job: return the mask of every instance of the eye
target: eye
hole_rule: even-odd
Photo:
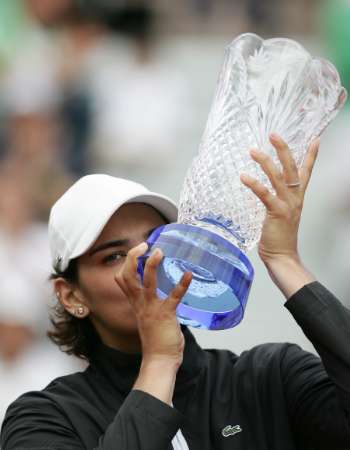
[[[117,251],[119,252],[114,252],[104,257],[102,261],[105,264],[110,264],[114,262],[118,262],[122,260],[128,254],[124,251]]]

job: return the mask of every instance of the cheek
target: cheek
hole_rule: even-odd
[[[126,321],[134,320],[131,306],[128,299],[113,278],[117,270],[114,266],[113,268],[104,269],[100,271],[94,270],[89,273],[85,273],[81,278],[81,290],[87,305],[90,309],[92,316],[100,321],[114,325],[121,324]]]

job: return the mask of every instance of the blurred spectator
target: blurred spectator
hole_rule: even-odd
[[[114,53],[95,55],[96,60],[95,69],[91,74],[91,91],[94,101],[94,125],[91,152],[95,167],[99,170],[121,176],[126,176],[145,182],[147,178],[154,177],[154,170],[163,184],[166,176],[163,169],[171,159],[182,158],[186,141],[194,119],[193,98],[184,72],[162,52],[154,28],[154,16],[151,9],[142,7],[130,9],[126,15],[127,21],[123,28],[127,38],[123,41],[119,39],[119,46],[114,48]]]
[[[53,66],[46,64],[43,55],[27,54],[27,58],[18,58],[13,61],[2,86],[2,97],[6,116],[2,119],[5,125],[3,146],[2,173],[9,178],[20,179],[25,185],[27,191],[31,193],[33,201],[32,205],[35,210],[34,215],[36,219],[46,220],[49,209],[52,203],[66,187],[71,178],[64,167],[64,154],[61,150],[62,143],[61,126],[58,113],[59,105],[59,93],[55,80]]]
[[[50,59],[46,58],[46,62],[54,71],[56,87],[59,91],[60,101],[60,114],[61,124],[65,138],[60,145],[65,149],[63,161],[68,171],[77,176],[83,175],[89,168],[87,149],[91,121],[89,96],[84,81],[85,59],[103,37],[105,28],[96,18],[92,18],[81,9],[80,3],[75,0],[25,0],[30,15],[50,32],[53,38],[53,55],[47,55]]]
[[[0,179],[0,262],[1,284],[0,315],[0,424],[9,403],[22,393],[29,390],[42,388],[53,378],[80,368],[80,364],[60,353],[45,337],[48,326],[48,307],[50,303],[51,290],[47,281],[50,264],[48,249],[46,226],[33,220],[32,198],[24,179],[5,176],[2,172]]]
[[[56,134],[53,140],[57,149],[48,150],[43,142],[37,146],[37,154],[32,158],[45,159],[45,154],[54,153],[58,165],[74,176],[97,170],[137,178],[155,169],[164,174],[161,170],[171,157],[178,157],[186,142],[194,119],[193,99],[183,72],[169,59],[164,58],[155,35],[153,9],[144,2],[129,3],[65,0],[25,0],[28,12],[49,34],[42,44],[35,43],[31,49],[26,46],[23,52],[19,51],[7,70],[10,88],[5,84],[5,97],[9,97],[10,111],[9,128],[12,141],[7,144],[7,154],[18,155],[13,146],[13,136],[16,141],[29,134],[21,131],[23,127],[41,129],[39,135]],[[52,161],[55,172],[60,172]]]

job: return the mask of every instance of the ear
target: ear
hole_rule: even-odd
[[[72,315],[78,318],[84,318],[88,316],[90,312],[90,310],[78,288],[63,278],[59,277],[53,281],[53,284],[56,297],[65,309],[67,311]]]

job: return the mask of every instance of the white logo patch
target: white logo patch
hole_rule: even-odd
[[[242,431],[240,425],[230,426],[232,425],[227,425],[224,429],[223,427],[222,433],[223,437],[227,437],[232,436]]]

